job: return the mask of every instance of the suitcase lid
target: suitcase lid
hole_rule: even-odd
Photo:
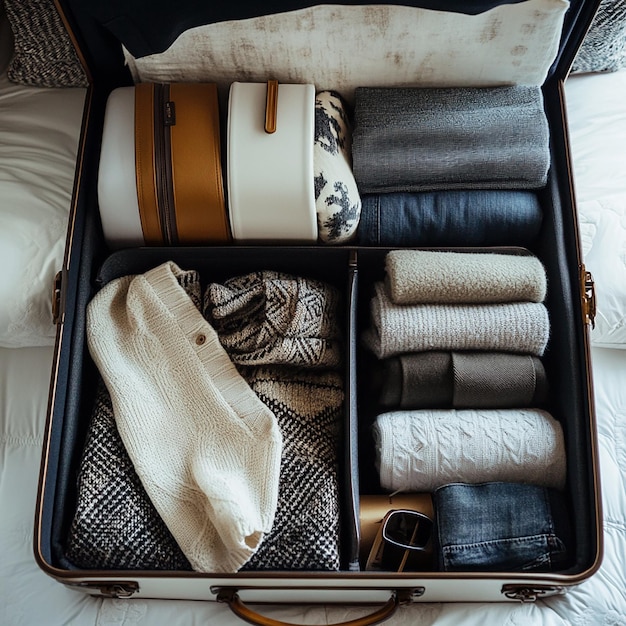
[[[248,0],[236,0],[226,3],[221,2],[199,3],[195,0],[180,0],[175,3],[164,0],[57,0],[92,82],[102,87],[108,88],[133,83],[124,61],[122,45],[135,57],[139,58],[163,52],[186,30],[199,26],[232,20],[240,20],[308,8],[321,4],[307,0],[272,0],[268,3],[259,3]],[[565,79],[599,4],[599,0],[570,0],[569,7],[565,15],[558,52],[546,78]],[[383,4],[476,15],[502,5],[518,4],[527,0],[390,0]],[[347,1],[332,3],[338,5],[380,5],[380,2]]]

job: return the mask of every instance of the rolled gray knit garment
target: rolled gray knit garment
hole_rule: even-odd
[[[494,352],[441,352],[436,351],[404,354],[383,361],[383,381],[380,399],[381,406],[400,409],[439,408],[511,408],[536,407],[545,401],[547,394],[547,380],[545,370],[540,359],[532,355]]]
[[[549,129],[543,106],[543,97],[540,87],[522,85],[487,88],[373,88],[363,87],[355,89],[355,124],[352,149],[354,174],[361,193],[449,190],[454,189],[535,189],[545,186],[550,162],[549,145]]]
[[[566,453],[563,433],[560,423],[547,412],[535,409],[421,410],[388,412],[378,416],[373,427],[377,464],[381,485],[386,490],[415,492],[432,491],[448,483],[517,482],[562,489],[566,479]]]
[[[388,253],[385,260],[386,284],[391,300],[397,304],[436,303],[488,303],[525,301],[542,302],[546,295],[547,281],[545,269],[537,257],[531,254],[522,255],[487,253],[469,253],[445,251],[410,250],[395,250]]]
[[[204,314],[216,330],[221,343],[234,363],[245,365],[282,365],[329,367],[337,367],[342,361],[341,329],[338,322],[339,290],[324,282],[273,271],[258,271],[226,280],[223,284],[211,283],[204,293]]]
[[[363,334],[364,345],[380,359],[404,353],[438,350],[472,350],[523,353],[539,356],[543,355],[548,341],[550,327],[547,309],[543,303],[524,302],[489,304],[431,304],[399,305],[392,303],[382,282],[375,284],[375,294],[371,301],[371,314],[370,325]]]

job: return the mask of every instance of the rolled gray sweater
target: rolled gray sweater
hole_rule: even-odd
[[[543,106],[543,97],[540,87],[519,85],[489,88],[358,88],[355,92],[355,125],[352,150],[354,174],[361,193],[424,191],[460,189],[533,189],[545,186],[550,162],[548,125]]]
[[[490,304],[432,304],[398,305],[391,302],[383,282],[375,284],[375,294],[371,301],[371,326],[362,334],[365,345],[380,359],[403,353],[433,350],[482,350],[532,354],[538,356],[543,355],[549,336],[549,319],[547,309],[543,303],[521,302]]]

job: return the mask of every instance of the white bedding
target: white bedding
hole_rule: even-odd
[[[585,263],[595,278],[598,309],[595,328],[592,333],[593,345],[620,348],[626,347],[626,98],[626,68],[615,73],[579,75],[571,78],[566,82],[571,147],[574,155],[573,166],[582,245]]]
[[[594,273],[597,283],[600,314],[594,335],[593,358],[604,504],[605,558],[599,573],[565,595],[530,604],[422,604],[401,608],[387,623],[393,626],[615,626],[626,624],[626,385],[626,350],[607,349],[599,346],[625,346],[626,330],[622,322],[626,308],[626,208],[626,72],[619,73],[570,78],[567,88],[577,193],[581,212],[581,226],[586,263]],[[67,589],[38,570],[33,555],[33,519],[52,352],[51,346],[14,349],[0,347],[0,623],[4,626],[188,626],[194,624],[237,626],[243,623],[232,615],[227,607],[208,602],[100,599]],[[368,609],[349,607],[322,607],[282,606],[263,608],[264,613],[274,618],[304,624],[330,624],[366,614]],[[67,194],[72,178],[63,180],[60,193]],[[74,111],[74,124],[80,124],[80,116]],[[77,134],[77,126],[68,130]]]
[[[62,266],[65,239],[85,91],[81,89],[44,89],[11,84],[3,72],[0,76],[0,256],[0,303],[0,347],[15,347],[53,345],[55,329],[51,319],[51,292],[54,275]]]

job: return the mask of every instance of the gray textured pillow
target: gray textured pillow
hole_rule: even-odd
[[[626,66],[626,0],[603,0],[600,5],[589,30],[574,61],[572,69],[573,73],[616,71]]]
[[[53,0],[4,0],[7,15],[14,37],[14,55],[7,70],[8,78],[14,82],[27,85],[45,87],[85,87],[87,83],[86,76],[81,64]]]

